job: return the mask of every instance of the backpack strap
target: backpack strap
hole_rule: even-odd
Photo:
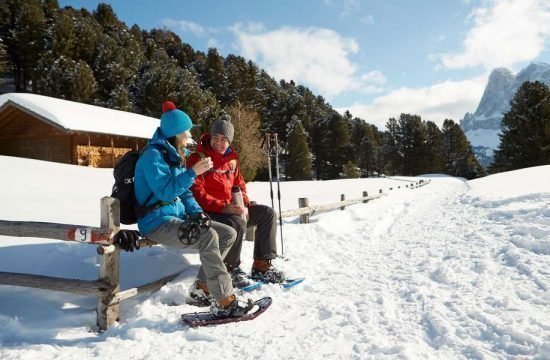
[[[151,192],[144,202],[144,205],[136,204],[135,206],[135,210],[138,219],[144,217],[148,213],[160,207],[176,202],[178,200],[178,196],[172,200],[167,202],[160,200],[150,205],[147,205],[149,201],[153,198],[154,193],[151,190]],[[140,157],[148,147],[153,147],[157,149],[163,156],[164,161],[168,164],[169,167],[175,167],[181,164],[170,161],[168,152],[165,148],[160,145],[156,144],[148,144],[140,151]]]

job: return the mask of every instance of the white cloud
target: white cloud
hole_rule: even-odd
[[[488,69],[503,66],[510,66],[515,63],[535,59],[544,49],[545,43],[550,40],[550,1],[546,0],[485,0],[484,5],[473,10],[469,17],[473,21],[474,25],[467,34],[463,42],[464,49],[458,53],[436,54],[445,67],[452,69],[461,69],[481,65]]]
[[[340,20],[350,15],[355,14],[359,11],[361,4],[361,0],[324,0],[324,4],[329,7],[337,7],[341,9],[339,14]]]
[[[185,33],[191,33],[198,37],[204,37],[207,33],[212,32],[213,29],[206,28],[196,23],[190,21],[184,20],[163,19],[163,25],[173,29],[175,28],[180,30]]]
[[[360,19],[360,22],[365,23],[363,24],[371,25],[375,23],[374,17],[371,15],[366,15]]]
[[[359,66],[350,60],[350,56],[359,52],[359,45],[354,39],[343,37],[333,30],[321,28],[304,28],[284,27],[276,30],[268,31],[257,25],[252,29],[238,24],[232,28],[237,40],[235,46],[240,54],[254,61],[277,79],[293,80],[311,87],[318,91],[325,97],[330,98],[347,91],[362,91],[371,93],[381,91],[381,86],[385,81],[384,75],[377,71],[372,71],[367,74],[360,74]]]
[[[360,8],[360,0],[346,0],[342,3],[343,8],[340,14],[340,18],[343,18],[352,14],[354,14],[358,12]]]
[[[216,38],[209,38],[207,42],[208,49],[209,48],[215,48],[219,49],[223,46],[222,45]]]
[[[350,106],[336,109],[342,113],[348,109],[353,115],[361,118],[383,130],[387,121],[391,117],[398,118],[401,113],[407,113],[419,115],[425,120],[431,120],[440,126],[446,118],[451,119],[457,122],[463,117],[465,113],[475,111],[481,97],[487,81],[487,73],[482,76],[462,81],[445,81],[428,87],[418,88],[411,88],[403,87],[393,91],[386,95],[378,97],[371,104],[357,103]]]

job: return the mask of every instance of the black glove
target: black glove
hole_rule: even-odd
[[[120,248],[127,252],[132,252],[135,250],[139,250],[141,244],[139,243],[141,236],[140,232],[135,230],[120,230],[114,237],[113,243],[119,244]]]

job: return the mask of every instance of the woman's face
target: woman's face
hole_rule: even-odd
[[[229,147],[230,143],[227,137],[224,136],[220,134],[215,134],[211,139],[210,144],[212,148],[214,151],[223,155]]]
[[[187,148],[191,145],[195,143],[190,132],[186,131],[176,135],[177,150],[181,157],[183,158],[187,157],[190,153],[191,151]]]

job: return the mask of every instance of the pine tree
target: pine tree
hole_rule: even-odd
[[[130,112],[133,111],[133,105],[130,94],[127,88],[122,85],[118,85],[111,93],[108,100],[106,104],[108,108],[113,109]]]
[[[13,67],[13,72],[15,81],[16,91],[19,92],[27,91],[30,83],[32,82],[36,65],[44,49],[45,43],[46,18],[40,1],[36,0],[3,0],[0,4],[0,36],[7,48],[8,59]]]
[[[472,179],[483,175],[483,171],[475,157],[470,144],[459,125],[452,120],[446,119],[443,124],[442,131],[447,173],[453,176],[463,177],[468,179]]]
[[[111,6],[107,4],[103,3],[99,3],[96,9],[93,14],[94,17],[104,30],[107,34],[113,31],[117,31],[123,24],[119,21]]]
[[[201,75],[203,75],[203,88],[205,88],[212,92],[219,100],[225,97],[225,86],[224,61],[223,57],[219,55],[217,49],[213,48],[209,48],[206,58],[206,66],[205,73]],[[222,106],[227,105],[234,102],[232,101],[230,102],[222,103]]]
[[[56,17],[53,26],[53,41],[51,48],[54,57],[59,57],[63,56],[72,59],[76,59],[77,33],[75,25],[73,20],[75,17],[74,11],[70,10],[66,10],[59,13]]]
[[[328,155],[327,168],[327,174],[329,179],[335,179],[340,177],[340,175],[343,171],[343,167],[352,156],[352,150],[350,142],[351,137],[349,128],[348,117],[343,117],[335,111],[329,119],[328,131],[325,136],[324,141],[330,144]]]
[[[264,161],[263,154],[259,151],[260,143],[260,135],[259,131],[260,121],[259,115],[254,111],[249,110],[242,103],[238,102],[227,109],[227,112],[231,117],[235,132],[233,143],[231,144],[239,154],[239,166],[245,181],[251,181],[255,179],[258,167],[262,165]]]
[[[98,22],[89,14],[85,16],[83,15],[77,17],[75,28],[77,40],[75,46],[75,54],[76,58],[86,61],[89,65],[93,65],[98,54],[98,47],[101,37],[102,29]]]
[[[386,163],[384,167],[383,172],[391,175],[403,173],[403,160],[404,156],[401,147],[402,142],[401,137],[401,133],[399,125],[395,118],[390,118],[386,124],[386,131],[384,134],[383,146],[384,158],[386,159]]]
[[[381,157],[381,151],[380,140],[377,136],[377,130],[376,126],[367,124],[365,123],[367,126],[358,148],[360,153],[358,160],[358,164],[362,171],[367,177],[378,172],[383,172],[378,163]]]
[[[202,131],[208,131],[211,123],[220,114],[220,108],[214,96],[209,92],[201,89],[196,79],[190,71],[179,67],[174,59],[170,59],[163,50],[157,50],[150,61],[146,62],[140,72],[140,76],[137,82],[136,104],[137,110],[146,115],[160,118],[161,112],[160,104],[168,100],[173,101],[179,108],[188,113],[195,124],[201,125]]]
[[[57,58],[50,52],[40,60],[37,66],[37,74],[42,75],[36,79],[33,87],[37,93],[49,96],[85,103],[92,103],[94,99],[97,86],[93,73],[88,64],[81,60],[77,61],[64,56]]]
[[[425,143],[426,139],[425,134],[425,127],[419,115],[401,114],[398,122],[400,134],[400,152],[402,155],[402,162],[401,166],[402,170],[401,175],[410,176],[414,176],[423,173],[426,168],[426,152]]]
[[[84,103],[92,103],[94,99],[97,88],[97,84],[93,72],[86,62],[79,60],[75,65],[71,83],[71,100]]]
[[[1,37],[0,39],[0,78],[7,70],[7,64],[6,57],[7,57],[6,53],[6,49],[3,43]]]
[[[171,59],[175,59],[180,67],[185,68],[189,66],[193,62],[194,56],[194,51],[189,45],[182,42],[179,36],[171,31],[164,29],[152,29],[148,35],[154,42],[158,48],[163,48]],[[130,31],[136,38],[139,29],[135,24]]]
[[[426,151],[427,159],[426,168],[422,171],[425,173],[445,173],[445,161],[444,152],[443,135],[441,131],[435,123],[431,121],[426,121]]]
[[[288,156],[286,170],[286,175],[292,180],[307,180],[311,179],[311,159],[308,145],[307,134],[301,122],[296,115],[294,116],[288,126]]]
[[[355,163],[350,160],[351,161],[346,162],[346,163],[343,168],[343,173],[345,178],[358,178],[362,175],[360,170]]]
[[[100,86],[100,100],[97,104],[105,106],[108,103],[110,94],[118,87],[122,86],[127,88],[135,84],[136,78],[135,76],[144,61],[143,50],[138,42],[124,26],[120,25],[108,27],[113,29],[109,34],[100,34],[99,42],[97,46],[97,54],[94,60],[93,67],[95,76]]]
[[[550,88],[543,83],[538,82],[525,82],[518,90],[511,103],[511,108],[504,116],[501,127],[501,143],[495,153],[495,159],[490,169],[493,172],[505,171],[534,166],[550,164]]]

